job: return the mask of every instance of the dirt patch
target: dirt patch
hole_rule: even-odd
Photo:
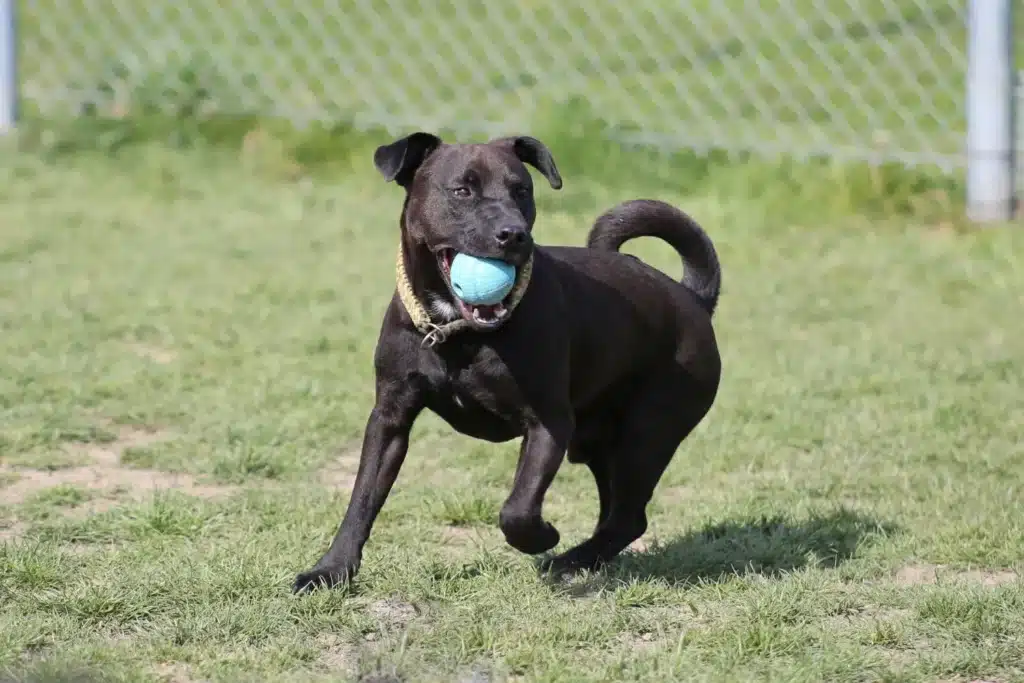
[[[994,587],[1011,583],[1019,579],[1018,573],[1012,570],[969,570],[963,571],[951,570],[943,565],[929,565],[913,565],[901,568],[896,572],[895,579],[899,585],[908,586],[933,585],[940,581],[973,583],[988,587]]]
[[[119,466],[122,453],[131,448],[141,448],[173,439],[173,434],[164,430],[149,430],[130,427],[117,427],[115,440],[105,443],[90,443],[73,445],[68,449],[74,454],[79,454],[87,457],[90,462],[98,465]]]
[[[70,508],[68,514],[85,515],[109,509],[122,499],[142,499],[157,490],[176,490],[197,497],[214,497],[230,493],[233,488],[200,484],[192,475],[168,473],[156,470],[125,467],[120,462],[122,453],[129,448],[142,447],[170,439],[174,435],[163,431],[151,431],[122,427],[113,441],[101,444],[78,444],[68,448],[72,455],[81,456],[84,464],[63,469],[47,470],[0,465],[0,478],[7,479],[14,475],[13,481],[0,489],[0,505],[13,505],[22,503],[39,493],[57,486],[73,486],[101,493],[82,505]]]
[[[170,363],[177,359],[177,354],[170,350],[152,345],[140,343],[134,343],[129,345],[129,350],[136,355],[140,357],[162,365]]]
[[[1017,573],[1011,570],[996,570],[992,571],[972,570],[957,574],[957,578],[961,580],[973,583],[977,583],[987,587],[995,587],[1015,582],[1019,577]]]
[[[87,464],[88,460],[80,455],[72,453],[68,450],[52,450],[42,452],[13,454],[4,458],[6,466],[6,472],[12,482],[22,476],[17,471],[24,470],[44,470],[51,471],[70,468]]]
[[[200,683],[206,680],[192,676],[187,666],[179,663],[163,663],[158,665],[154,668],[154,672],[157,678],[165,683]]]
[[[486,671],[474,671],[459,679],[459,683],[491,683],[493,679],[491,677]]]
[[[923,565],[919,566],[909,566],[901,568],[896,572],[895,579],[898,584],[905,586],[928,585],[936,583],[937,579],[937,567],[929,565]]]
[[[326,486],[333,489],[339,489],[350,492],[354,484],[361,455],[361,445],[343,449],[335,459],[326,467],[318,478]]]
[[[695,490],[691,486],[683,485],[676,485],[665,488],[659,495],[657,500],[675,502],[684,502],[693,500],[699,496]]]
[[[634,652],[640,652],[650,649],[660,644],[652,632],[644,632],[636,634],[625,634],[620,636],[617,640]]]
[[[355,671],[358,657],[354,647],[336,634],[328,633],[317,638],[317,643],[322,649],[322,653],[319,658],[320,665],[325,669],[333,673],[351,673]]]
[[[355,473],[341,468],[332,467],[324,471],[322,475],[318,479],[327,487],[348,492],[352,490],[356,477]]]
[[[644,553],[653,548],[657,548],[658,544],[657,539],[649,536],[647,537],[642,537],[632,542],[626,549],[636,553]]]
[[[28,527],[24,524],[16,523],[11,526],[0,527],[0,543],[11,541],[19,538],[27,531]]]
[[[419,614],[419,610],[412,604],[395,599],[378,600],[368,606],[368,610],[374,617],[381,621],[391,625],[405,625]]]
[[[95,498],[74,506],[62,510],[63,516],[70,519],[84,519],[92,515],[99,514],[113,509],[125,500],[131,500],[133,496],[129,493],[118,491],[105,492],[103,496]]]
[[[454,545],[463,546],[474,545],[480,540],[481,530],[465,527],[447,526],[442,528],[441,533],[442,542],[449,545]]]

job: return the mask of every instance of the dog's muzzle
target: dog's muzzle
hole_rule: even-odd
[[[431,318],[429,311],[417,298],[405,270],[403,252],[399,247],[396,262],[396,284],[400,300],[411,318],[414,325],[424,336],[424,346],[432,346],[442,343],[452,334],[465,329],[484,331],[496,329],[509,319],[528,289],[533,267],[533,257],[532,252],[523,264],[517,268],[516,281],[511,291],[502,302],[489,307],[481,306],[471,306],[460,300],[452,291],[449,276],[451,260],[454,256],[454,250],[446,257],[438,251],[438,261],[441,274],[461,316],[457,319],[436,323]]]
[[[451,284],[450,273],[451,265],[456,252],[451,249],[443,249],[437,252],[438,267],[459,312],[465,320],[478,329],[484,330],[495,329],[505,322],[512,312],[508,305],[522,276],[522,267],[516,267],[516,282],[509,294],[500,302],[490,305],[472,305],[461,300],[456,294]]]

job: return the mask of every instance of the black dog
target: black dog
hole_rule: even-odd
[[[546,563],[555,570],[596,567],[616,556],[647,529],[646,505],[677,448],[711,408],[719,386],[721,363],[711,319],[720,292],[720,266],[711,240],[691,218],[666,203],[643,200],[625,202],[599,217],[588,236],[587,248],[535,246],[532,233],[536,213],[531,177],[523,163],[536,167],[556,190],[563,183],[548,147],[532,137],[501,138],[486,144],[446,144],[434,135],[418,132],[377,149],[373,162],[387,181],[395,181],[407,191],[399,225],[398,288],[385,314],[375,354],[376,399],[366,425],[357,477],[344,519],[328,551],[311,570],[297,576],[295,591],[348,581],[357,573],[371,528],[390,491],[406,455],[411,427],[422,409],[430,409],[463,434],[497,443],[523,437],[511,492],[500,511],[499,524],[509,545],[527,554],[540,554],[557,546],[560,533],[542,518],[542,501],[566,454],[570,462],[587,464],[596,481],[601,506],[593,537]],[[505,301],[493,306],[470,306],[454,296],[447,273],[456,252],[501,259],[517,267],[517,284]],[[687,269],[681,283],[617,249],[627,240],[642,236],[660,237],[678,251]]]

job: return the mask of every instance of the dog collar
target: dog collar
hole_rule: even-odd
[[[462,317],[439,325],[433,322],[427,309],[417,298],[405,269],[402,249],[399,245],[396,262],[396,284],[400,300],[410,316],[416,328],[424,335],[422,346],[430,347],[444,342],[450,335],[471,327],[470,323]],[[517,280],[509,296],[508,313],[512,314],[524,295],[531,279],[533,263],[533,253],[519,271]]]

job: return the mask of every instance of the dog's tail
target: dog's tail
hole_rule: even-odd
[[[616,251],[630,239],[647,236],[659,238],[673,247],[681,257],[684,267],[683,285],[693,292],[708,313],[713,314],[717,304],[721,288],[721,269],[716,250],[710,238],[700,225],[684,212],[669,204],[655,200],[630,200],[613,207],[597,218],[588,236],[587,243],[588,248]]]

